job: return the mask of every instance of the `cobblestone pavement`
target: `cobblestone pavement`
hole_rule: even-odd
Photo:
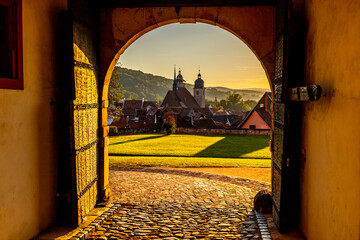
[[[138,170],[112,169],[110,173],[110,181],[113,193],[113,202],[122,204],[118,212],[107,220],[90,235],[85,239],[100,239],[104,240],[121,239],[238,239],[261,239],[255,216],[251,209],[254,196],[259,191],[259,186],[251,187],[251,182],[247,184],[236,184],[214,178],[214,174],[199,177],[199,173],[188,173],[180,174],[175,171],[168,171],[156,170],[155,172]]]

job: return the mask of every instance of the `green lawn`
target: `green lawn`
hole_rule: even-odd
[[[271,163],[269,159],[255,159],[233,158],[221,158],[199,157],[168,157],[146,156],[110,156],[110,163],[111,167],[236,167],[267,168],[271,167]]]
[[[270,167],[269,137],[261,136],[211,136],[189,135],[174,134],[169,136],[157,134],[147,135],[133,135],[110,138],[109,150],[110,162],[110,166],[124,167],[129,166],[133,167],[138,166],[158,166],[181,167]]]

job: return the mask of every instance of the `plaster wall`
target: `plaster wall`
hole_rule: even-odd
[[[0,183],[0,238],[5,240],[10,239],[30,239],[51,225],[55,219],[56,203],[57,163],[61,138],[59,121],[68,121],[62,116],[57,116],[59,111],[58,106],[60,83],[58,67],[60,65],[57,50],[57,35],[59,31],[57,25],[58,15],[61,10],[67,10],[67,0],[47,0],[27,1],[23,0],[22,4],[23,18],[23,42],[24,90],[12,90],[0,89]],[[54,104],[50,104],[53,99]]]
[[[256,126],[256,129],[272,129],[266,123],[255,110],[252,115],[249,118],[244,124],[242,127],[242,129],[249,129],[251,124]]]
[[[301,191],[301,228],[307,239],[360,239],[360,132],[357,128],[360,124],[360,57],[360,30],[360,2],[356,0],[339,1],[333,0],[325,1],[314,0],[305,2],[305,15],[308,28],[306,39],[306,49],[305,78],[306,84],[319,84],[323,89],[323,97],[317,102],[303,104],[303,145]]]

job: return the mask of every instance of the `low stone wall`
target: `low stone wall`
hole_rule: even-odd
[[[122,128],[118,128],[118,135],[129,135],[133,134],[150,133],[160,133],[161,131],[161,129],[151,128],[125,128],[127,129]]]
[[[210,135],[246,135],[265,136],[270,136],[270,134],[271,130],[262,130],[242,129],[202,129],[182,128],[177,128],[175,133],[182,134],[191,134]]]
[[[270,131],[272,130],[262,130],[240,129],[205,129],[183,128],[177,128],[175,133],[179,134],[183,134],[214,135],[244,135],[265,136],[270,136]],[[161,129],[153,128],[125,128],[127,129],[118,128],[118,135],[129,135],[133,134],[150,133],[161,133]]]

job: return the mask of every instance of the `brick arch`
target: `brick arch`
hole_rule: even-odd
[[[181,8],[169,7],[129,8],[121,8],[103,9],[101,13],[100,22],[100,59],[99,63],[100,71],[100,81],[102,89],[102,97],[103,107],[101,117],[101,121],[103,132],[103,149],[104,171],[100,171],[106,173],[108,168],[107,149],[107,113],[108,91],[111,76],[116,63],[123,52],[134,42],[140,37],[154,29],[168,24],[177,23],[194,23],[199,22],[214,25],[224,29],[232,33],[244,42],[252,51],[261,63],[265,71],[271,88],[274,75],[274,62],[275,56],[273,46],[273,26],[274,18],[273,14],[274,10],[272,6],[261,6],[257,7],[185,7]],[[107,177],[104,175],[105,182],[101,185],[106,186]]]

